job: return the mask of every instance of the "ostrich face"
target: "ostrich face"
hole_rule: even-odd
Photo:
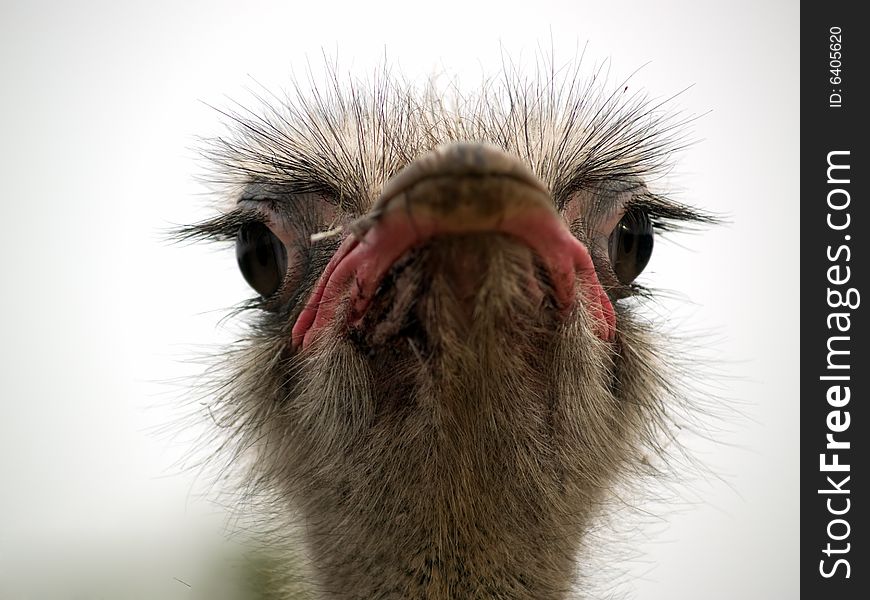
[[[669,390],[663,382],[659,340],[631,314],[644,290],[634,282],[652,253],[653,230],[708,217],[651,192],[647,184],[681,143],[674,120],[639,95],[628,98],[573,79],[529,81],[510,75],[501,88],[445,102],[435,89],[420,93],[396,81],[302,95],[259,113],[233,113],[234,135],[209,146],[217,179],[231,190],[228,207],[220,217],[187,229],[186,235],[234,240],[241,272],[257,294],[249,339],[229,351],[213,409],[229,436],[228,447],[246,451],[247,482],[300,524],[317,588],[325,597],[468,598],[560,598],[572,587],[584,532],[611,488],[627,475],[637,475],[665,427]]]

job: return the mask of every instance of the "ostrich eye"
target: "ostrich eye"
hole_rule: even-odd
[[[609,253],[613,269],[619,281],[624,284],[629,284],[643,271],[651,256],[653,248],[653,226],[646,212],[635,210],[629,210],[622,218],[610,236],[609,247]]]
[[[236,253],[238,264],[243,276],[249,285],[264,298],[274,294],[279,288],[284,279],[287,268],[287,251],[284,245],[272,232],[267,226],[261,223],[250,223],[242,226],[238,233],[236,241]]]

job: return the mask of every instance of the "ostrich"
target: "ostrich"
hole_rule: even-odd
[[[574,67],[525,77],[510,69],[475,93],[446,92],[435,83],[420,87],[384,72],[365,83],[343,81],[331,71],[330,84],[264,102],[262,109],[225,111],[231,131],[204,147],[224,202],[217,217],[183,229],[180,236],[234,242],[240,272],[257,296],[242,306],[251,313],[245,338],[224,352],[209,411],[222,431],[222,446],[243,477],[249,497],[270,506],[274,539],[295,530],[304,553],[309,597],[320,599],[562,599],[578,592],[587,539],[615,489],[654,470],[650,462],[671,435],[670,411],[681,400],[667,373],[673,358],[638,310],[650,291],[635,281],[651,257],[655,234],[713,218],[654,191],[655,182],[684,143],[684,119],[623,85],[610,92],[597,74],[585,80]]]

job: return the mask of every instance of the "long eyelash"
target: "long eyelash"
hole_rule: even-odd
[[[657,231],[663,232],[686,231],[695,231],[701,229],[705,226],[721,224],[723,220],[720,216],[694,208],[659,195],[649,193],[635,196],[627,203],[626,210],[641,210],[647,213]]]
[[[194,241],[198,240],[226,242],[235,240],[240,228],[244,225],[257,222],[267,224],[263,215],[252,211],[237,209],[208,220],[175,229],[170,234],[172,239],[179,242]]]

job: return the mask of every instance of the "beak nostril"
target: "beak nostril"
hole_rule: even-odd
[[[502,178],[522,183],[549,197],[549,190],[519,159],[490,144],[466,142],[457,142],[443,145],[413,161],[387,183],[374,206],[374,210],[389,204],[395,196],[403,193],[429,178],[462,178],[468,181],[489,178]]]

